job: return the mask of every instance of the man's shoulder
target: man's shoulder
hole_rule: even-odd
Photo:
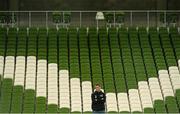
[[[93,92],[92,93],[92,94],[96,94],[100,93],[101,94],[106,94],[102,91],[99,92],[95,91]]]
[[[91,95],[94,95],[95,93],[96,92],[92,92]]]
[[[103,92],[100,93],[103,94],[105,97],[105,93]]]
[[[105,94],[104,91],[100,91],[100,93]]]

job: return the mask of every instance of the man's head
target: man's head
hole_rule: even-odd
[[[98,92],[102,91],[101,90],[101,85],[100,84],[96,84],[95,86],[95,90]]]

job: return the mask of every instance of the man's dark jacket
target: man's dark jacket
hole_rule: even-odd
[[[92,110],[95,111],[101,111],[105,110],[105,106],[106,98],[105,92],[104,94],[101,90],[100,92],[96,91],[94,93],[93,92],[91,96],[92,102]]]

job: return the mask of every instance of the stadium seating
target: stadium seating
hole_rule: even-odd
[[[0,28],[0,80],[0,113],[70,113],[88,113],[92,112],[91,107],[91,94],[94,90],[93,86],[97,83],[102,84],[102,89],[106,94],[107,99],[106,106],[106,111],[110,113],[116,113],[120,112],[125,113],[131,112],[136,113],[180,113],[180,37],[177,28],[132,28],[66,28],[55,29],[53,28]]]

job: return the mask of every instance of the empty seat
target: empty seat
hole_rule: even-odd
[[[107,105],[107,111],[110,112],[111,111],[118,112],[117,108],[117,104],[116,95],[115,93],[108,93],[107,92],[106,97],[107,101],[106,99]]]
[[[4,70],[5,68],[4,73],[4,78],[8,78],[13,79],[14,71],[15,61],[15,57],[11,56],[7,56],[5,62],[5,66]]]
[[[48,104],[58,104],[58,76],[57,72],[58,72],[57,68],[57,64],[51,63],[52,64],[48,64]]]
[[[70,82],[71,92],[71,112],[77,111],[82,112],[81,108],[82,109],[81,105],[82,107],[81,101],[81,97],[80,84],[80,80],[77,78],[71,78]]]
[[[138,86],[140,95],[140,97],[142,104],[143,109],[148,108],[153,108],[152,100],[151,99],[151,95],[148,84],[146,81],[140,81],[142,82],[138,82]]]
[[[179,70],[177,66],[172,66],[170,67],[169,68],[169,73],[172,74],[180,74]]]
[[[85,81],[83,82],[82,83],[82,94],[83,108],[83,112],[87,112],[90,111],[88,112],[92,111],[91,106],[91,100],[92,86],[90,81]]]
[[[175,93],[176,90],[180,89],[180,82],[179,84],[180,80],[180,74],[173,74],[171,75],[170,76],[170,77],[174,91]]]
[[[159,82],[157,78],[149,78],[149,82],[148,80],[150,89],[152,96],[153,102],[156,100],[163,100],[162,94],[161,91]]]
[[[130,106],[127,93],[118,93],[118,100],[119,112],[130,112],[130,111],[129,104]]]
[[[168,71],[166,70],[159,70],[158,72],[159,76],[161,74],[168,74]]]
[[[169,77],[168,73],[167,75],[160,74],[159,78],[161,87],[164,97],[164,98],[168,96],[174,96],[174,95],[171,83]],[[161,75],[162,75],[162,76],[161,77]]]
[[[37,96],[41,96],[42,98],[42,96],[46,97],[46,90],[47,82],[46,84],[47,80],[47,61],[43,60],[38,60],[37,67],[37,89],[36,93],[37,91]]]
[[[142,112],[141,103],[139,93],[137,89],[130,89],[129,92],[129,98],[130,104],[131,112],[136,112],[137,111]]]

